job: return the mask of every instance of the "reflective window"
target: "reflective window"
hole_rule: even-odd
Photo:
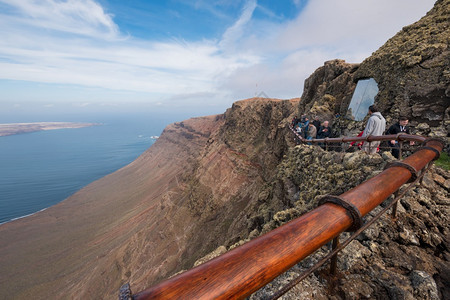
[[[369,106],[373,105],[375,97],[379,91],[377,83],[373,78],[368,79],[364,79],[358,81],[357,85],[352,97],[348,110],[347,116],[352,119],[359,121],[363,120],[366,115],[367,115]]]

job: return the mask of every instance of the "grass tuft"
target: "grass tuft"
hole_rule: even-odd
[[[444,150],[441,154],[439,159],[435,161],[435,165],[440,167],[448,171],[450,170],[450,158],[448,154]]]

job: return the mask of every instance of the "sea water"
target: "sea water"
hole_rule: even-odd
[[[99,123],[101,125],[74,129],[61,129],[13,135],[0,137],[0,224],[16,219],[21,218],[45,209],[65,199],[86,185],[129,164],[153,144],[156,137],[160,135],[165,126],[173,122],[183,120],[185,116],[165,115],[137,114],[124,116],[119,115],[103,116],[97,116],[84,119],[80,117],[61,120],[49,119],[39,121],[66,121]],[[6,123],[3,119],[1,123]]]

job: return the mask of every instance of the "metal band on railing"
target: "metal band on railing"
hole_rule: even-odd
[[[435,149],[432,147],[427,146],[423,146],[419,148],[414,152],[417,152],[421,150],[430,150],[434,152],[435,152],[435,158],[434,156],[433,161],[438,160],[440,156],[440,152]]]
[[[410,171],[411,175],[412,175],[408,183],[415,181],[415,180],[418,176],[418,173],[416,169],[412,166],[404,162],[400,161],[394,161],[387,164],[384,169],[386,170],[387,169],[393,167],[400,167],[405,168]]]
[[[400,136],[406,134],[403,132],[399,132],[401,133],[397,133],[396,138],[396,140],[401,140],[400,137]]]
[[[350,232],[351,232],[355,231],[360,228],[363,224],[362,217],[360,211],[352,204],[348,202],[344,199],[341,197],[333,195],[324,195],[319,201],[318,206],[322,205],[326,203],[332,203],[337,205],[347,210],[349,213],[353,221],[352,225],[345,231]]]

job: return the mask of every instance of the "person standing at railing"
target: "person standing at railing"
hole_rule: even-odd
[[[317,132],[317,128],[311,123],[309,123],[308,128],[306,135],[306,139],[308,140],[312,140],[312,139],[316,138]],[[308,143],[308,145],[310,145],[313,143]]]
[[[322,126],[319,127],[317,134],[317,138],[320,139],[329,138],[331,135],[331,129],[329,126],[329,121],[325,120],[322,125]],[[323,148],[324,148],[324,143],[319,143],[319,146]]]
[[[331,133],[331,128],[329,126],[329,121],[324,121],[322,126],[320,126],[318,131],[317,133],[317,137],[318,139],[322,139],[330,137]]]
[[[378,110],[378,109],[375,105],[371,105],[368,110],[368,114],[370,115],[365,128],[362,135],[363,137],[374,136],[382,136],[385,131],[386,124],[386,120]],[[376,153],[378,147],[381,141],[373,141],[371,142],[365,141],[361,149],[367,153],[373,154]]]
[[[312,122],[313,125],[315,126],[318,131],[321,126],[321,121],[320,121],[318,116],[315,116],[313,121]]]
[[[408,134],[410,133],[410,129],[407,125],[409,121],[407,117],[403,116],[401,116],[398,122],[389,127],[390,128],[386,131],[386,135],[392,135],[400,133],[404,133]],[[394,157],[398,159],[399,158],[400,148],[398,141],[394,140],[390,140],[392,141],[389,141],[390,146],[392,147],[391,152]],[[410,145],[414,145],[414,141],[410,141]]]
[[[308,127],[310,122],[308,117],[306,115],[302,115],[300,123],[301,125],[301,127],[303,138],[307,138],[307,132],[309,127]]]
[[[294,117],[291,122],[291,125],[294,129],[296,126],[300,121],[297,116],[294,116]]]

